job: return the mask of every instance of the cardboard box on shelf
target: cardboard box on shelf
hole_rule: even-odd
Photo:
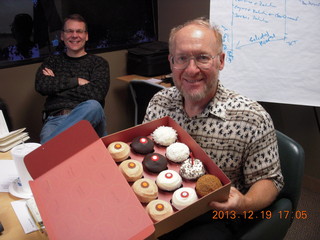
[[[100,139],[88,122],[82,121],[67,130],[43,145],[25,157],[25,164],[34,180],[30,184],[42,218],[50,239],[81,239],[84,235],[89,239],[115,239],[151,239],[156,238],[182,225],[186,222],[210,210],[208,204],[212,200],[223,201],[227,199],[230,189],[230,181],[193,139],[174,121],[170,117],[166,117],[112,134]],[[122,175],[107,149],[107,147],[111,142],[118,141],[130,142],[136,136],[148,136],[159,126],[171,126],[178,132],[178,140],[187,144],[195,157],[201,159],[204,163],[208,172],[219,177],[223,185],[222,187],[182,210],[176,212],[169,217],[154,224],[146,212],[143,206],[138,200],[128,183]]]

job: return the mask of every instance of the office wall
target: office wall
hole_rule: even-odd
[[[171,28],[180,24],[184,23],[185,21],[193,19],[199,17],[204,17],[209,18],[210,2],[209,0],[201,0],[197,1],[193,0],[158,0],[158,23],[159,41],[168,41],[169,36]]]
[[[262,104],[270,114],[272,117],[276,128],[295,140],[301,144],[305,151],[306,160],[305,165],[305,177],[304,181],[306,185],[314,190],[320,191],[320,130],[318,125],[317,116],[319,120],[320,112],[319,108],[308,107],[304,106],[286,104],[268,103],[262,103]],[[210,4],[210,0],[202,0],[198,1],[190,0],[162,0],[158,2],[158,11],[159,39],[163,41],[167,41],[171,28],[186,21],[198,17],[204,16],[209,18]]]

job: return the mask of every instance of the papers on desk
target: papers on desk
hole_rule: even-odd
[[[154,83],[158,83],[162,82],[162,80],[153,78],[149,78],[151,79],[147,79],[146,81]]]
[[[37,225],[31,215],[28,209],[26,200],[20,200],[16,201],[10,202],[20,223],[23,229],[26,234],[29,233],[36,231],[40,230],[39,229]]]
[[[11,202],[11,204],[23,229],[26,234],[35,231],[39,230],[29,211],[27,207],[26,200],[17,200],[19,201],[15,201]],[[0,192],[9,192],[9,187],[12,182],[18,178],[18,173],[15,165],[13,160],[0,160]]]
[[[26,141],[30,138],[27,132],[24,132],[26,128],[22,128],[14,131],[9,132],[5,119],[3,115],[2,110],[0,110],[0,152],[6,152],[8,151],[17,145]]]
[[[151,78],[149,79],[144,79],[146,80],[142,79],[135,79],[137,80],[149,82],[157,84],[157,83],[161,83],[163,81],[161,79]]]
[[[15,165],[13,160],[0,160],[0,192],[8,192],[10,184],[16,179],[18,178],[18,173]]]
[[[26,234],[35,231],[39,230],[39,228],[35,222],[28,209],[27,204],[27,200],[20,200],[16,201],[10,202],[18,219],[23,229]],[[18,173],[15,165],[13,160],[0,160],[0,192],[9,192],[9,188],[10,184],[18,178]]]

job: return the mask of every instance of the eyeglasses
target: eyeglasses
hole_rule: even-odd
[[[86,30],[79,29],[75,30],[71,29],[65,29],[67,30],[62,30],[67,34],[74,34],[72,33],[82,34],[86,32]]]
[[[220,53],[216,54],[218,55],[212,56],[208,54],[201,54],[194,56],[182,55],[172,56],[171,59],[172,64],[175,69],[182,70],[186,68],[189,64],[191,59],[194,59],[195,62],[198,67],[202,69],[207,69],[211,67],[212,61],[215,57],[217,57]]]

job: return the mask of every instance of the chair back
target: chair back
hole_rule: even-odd
[[[302,181],[303,177],[304,169],[304,162],[305,158],[304,151],[301,145],[289,137],[279,131],[276,130],[277,140],[278,140],[279,154],[281,165],[282,172],[284,179],[285,184],[283,188],[280,193],[278,198],[287,198],[291,200],[293,207],[294,212],[297,208],[298,202],[300,197]]]
[[[164,86],[145,80],[131,80],[129,84],[130,89],[133,99],[135,107],[135,125],[140,124],[141,124],[144,118],[147,107],[149,102],[154,95],[156,93],[161,90],[165,88]]]
[[[9,110],[7,105],[4,100],[3,101],[0,97],[0,110],[2,111],[4,119],[5,119],[7,126],[9,131],[12,131],[13,129],[12,121],[10,116],[9,114]]]

